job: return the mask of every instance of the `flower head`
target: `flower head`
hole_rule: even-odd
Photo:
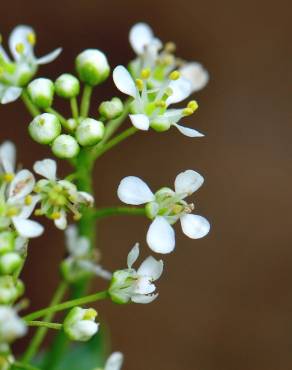
[[[179,174],[175,180],[175,190],[168,188],[163,188],[159,190],[154,194],[145,182],[138,177],[130,176],[123,179],[118,188],[118,196],[121,201],[128,204],[135,205],[146,204],[146,212],[148,216],[152,221],[147,234],[147,243],[152,250],[158,253],[171,253],[175,247],[175,235],[174,230],[171,225],[180,220],[183,233],[193,239],[203,238],[210,230],[210,224],[204,217],[190,213],[194,210],[194,204],[185,202],[185,198],[191,195],[200,188],[204,181],[203,177],[198,173],[192,170],[188,170]]]
[[[34,31],[30,26],[22,25],[18,25],[12,32],[8,41],[9,47],[13,60],[8,55],[1,45],[1,39],[0,42],[0,102],[3,104],[13,102],[21,95],[23,86],[25,86],[32,78],[35,74],[39,65],[50,63],[57,58],[61,51],[61,49],[59,48],[48,54],[38,59],[34,54],[34,46],[36,42],[36,36]]]
[[[127,262],[128,268],[123,270],[119,270],[114,273],[109,290],[109,293],[113,301],[120,304],[124,304],[132,301],[132,302],[145,304],[151,302],[157,298],[158,293],[153,293],[156,291],[156,287],[153,283],[160,278],[163,271],[163,260],[158,261],[151,256],[145,259],[138,269],[137,271],[132,267],[138,258],[139,256],[139,246],[137,243],[132,249],[128,255]]]
[[[49,218],[54,220],[56,226],[60,229],[65,229],[67,226],[67,213],[72,212],[75,219],[79,219],[81,216],[79,209],[80,205],[92,206],[94,201],[93,197],[89,194],[78,190],[76,186],[71,182],[67,180],[61,180],[57,179],[57,165],[55,161],[51,159],[43,159],[45,160],[35,162],[34,167],[34,171],[45,178],[40,180],[36,183],[35,190],[38,194],[41,203],[40,208],[36,213],[40,215],[45,215]]]
[[[12,307],[0,305],[0,344],[10,343],[16,339],[25,335],[27,331],[27,328],[24,321],[18,316],[16,310]]]

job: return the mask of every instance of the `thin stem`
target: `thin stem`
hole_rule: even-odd
[[[49,328],[45,327],[40,327],[36,332],[29,345],[23,357],[23,362],[26,363],[30,362],[30,360],[34,357],[38,350]],[[62,281],[56,290],[54,295],[48,308],[53,307],[59,303],[62,299],[64,296],[68,286],[66,282]],[[52,321],[54,316],[54,312],[49,312],[44,316],[44,321],[48,322]]]
[[[41,113],[38,108],[34,105],[30,99],[28,94],[26,90],[24,89],[23,89],[21,97],[26,107],[32,116],[35,117]]]
[[[77,101],[76,97],[74,97],[70,99],[70,104],[73,118],[77,120],[79,116],[79,113]]]
[[[51,108],[47,108],[46,111],[48,113],[54,114],[59,120],[62,125],[66,127],[67,123],[67,119],[54,109],[50,107]]]
[[[106,208],[103,208],[95,210],[95,212],[91,215],[96,219],[100,219],[111,216],[118,215],[137,215],[144,216],[146,215],[145,208],[125,207],[110,207]]]
[[[35,327],[40,327],[49,329],[53,329],[58,330],[62,329],[62,327],[63,325],[59,323],[54,323],[42,321],[28,321],[27,324],[28,326]]]
[[[103,291],[94,294],[79,298],[71,300],[49,307],[36,311],[23,317],[24,320],[28,322],[28,321],[32,321],[42,317],[50,313],[53,313],[69,309],[76,306],[81,306],[90,303],[105,299],[109,296],[107,291]]]
[[[15,361],[13,364],[12,369],[15,370],[19,369],[32,370],[40,370],[40,369],[35,367],[28,364],[23,363],[18,361]]]
[[[88,115],[90,104],[91,97],[93,88],[89,85],[85,85],[84,87],[83,94],[81,102],[80,113],[81,117],[87,117]]]
[[[130,127],[130,128],[124,131],[120,134],[116,136],[105,144],[99,148],[97,147],[95,150],[94,154],[94,158],[96,159],[100,157],[106,152],[124,140],[129,137],[136,133],[138,130],[134,127]]]

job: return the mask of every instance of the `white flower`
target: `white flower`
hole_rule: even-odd
[[[177,125],[181,119],[194,113],[198,106],[195,101],[190,101],[186,107],[182,109],[167,109],[172,104],[179,103],[187,98],[191,93],[190,84],[185,80],[181,78],[178,71],[173,71],[166,80],[160,87],[153,89],[148,89],[147,84],[143,80],[139,79],[135,83],[132,77],[125,67],[121,66],[117,66],[113,72],[113,79],[115,84],[119,90],[133,98],[130,117],[132,124],[138,129],[143,130],[147,130],[151,127],[157,131],[166,131],[172,126],[176,127],[182,134],[191,137],[201,137],[205,135],[193,129]],[[148,77],[148,71],[145,70],[145,81]]]
[[[130,64],[131,71],[135,77],[139,77],[142,70],[149,67],[153,72],[150,80],[151,86],[157,86],[162,83],[168,73],[173,70],[179,68],[183,78],[190,84],[191,91],[194,92],[201,90],[205,87],[209,80],[209,74],[201,64],[196,62],[185,62],[180,59],[177,59],[173,54],[176,45],[170,43],[166,44],[163,49],[163,43],[154,35],[153,31],[149,25],[145,23],[136,23],[131,29],[129,35],[129,41],[134,51],[137,55],[137,59]]]
[[[137,243],[132,249],[128,255],[127,262],[128,268],[124,270],[119,270],[114,273],[111,284],[109,289],[109,293],[113,301],[120,304],[124,304],[130,301],[144,304],[149,303],[156,299],[159,293],[154,293],[156,290],[156,286],[152,283],[159,279],[163,271],[163,260],[158,261],[151,256],[145,259],[138,269],[137,271],[132,267],[139,256],[139,246]]]
[[[12,32],[8,41],[9,47],[13,60],[8,55],[0,44],[0,102],[3,104],[9,103],[14,101],[21,95],[23,86],[24,86],[29,82],[36,72],[39,65],[50,63],[57,58],[61,51],[61,49],[59,48],[48,54],[40,58],[35,57],[34,52],[34,47],[36,40],[35,32],[31,27],[24,25],[18,25]]]
[[[75,282],[82,279],[87,276],[95,275],[104,279],[109,280],[111,279],[112,275],[109,271],[103,269],[103,267],[95,262],[96,257],[94,253],[90,249],[90,242],[88,238],[79,235],[76,225],[69,225],[65,232],[66,242],[66,246],[69,256],[62,262],[61,266],[61,270],[65,279],[70,282]]]
[[[146,212],[149,218],[153,220],[149,228],[147,235],[147,243],[152,250],[158,253],[169,253],[173,251],[175,247],[175,234],[172,225],[179,220],[184,234],[193,239],[197,239],[206,236],[210,229],[210,224],[204,217],[197,215],[191,213],[194,208],[194,204],[188,204],[184,199],[192,194],[201,187],[204,181],[203,177],[198,173],[192,170],[188,170],[179,174],[175,180],[175,191],[168,188],[162,188],[154,194],[145,182],[138,177],[130,176],[123,179],[118,188],[118,196],[121,201],[128,204],[135,205],[146,204]]]
[[[35,162],[34,167],[34,171],[46,179],[39,180],[36,185],[35,190],[38,194],[40,198],[41,204],[38,214],[45,215],[49,218],[54,220],[56,227],[63,230],[67,227],[67,214],[70,210],[73,214],[75,219],[79,219],[81,215],[79,212],[79,208],[81,204],[85,204],[87,206],[92,206],[94,201],[93,197],[86,192],[78,191],[76,185],[67,180],[57,180],[57,165],[55,161],[51,159],[43,159],[45,160]]]
[[[113,352],[108,358],[105,364],[104,370],[121,370],[123,362],[123,354],[120,352]]]
[[[27,328],[24,321],[18,316],[16,312],[12,307],[0,305],[0,342],[1,344],[5,343],[9,343],[20,337],[24,336],[27,332]]]
[[[64,331],[68,337],[72,340],[79,341],[88,341],[91,337],[97,333],[99,326],[99,324],[95,322],[95,318],[97,317],[97,313],[94,309],[90,308],[88,309],[84,309],[80,307],[74,307],[69,313],[66,317],[63,324]]]

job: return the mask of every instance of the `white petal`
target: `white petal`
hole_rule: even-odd
[[[180,79],[173,81],[168,86],[172,89],[173,93],[167,98],[166,103],[168,105],[180,102],[184,100],[191,95],[191,83],[188,81],[184,79],[180,78]]]
[[[195,171],[191,170],[187,170],[183,172],[179,174],[178,174],[175,180],[175,189],[176,193],[181,194],[185,194],[190,195],[200,188],[204,182],[204,179],[200,174]]]
[[[12,220],[15,227],[15,228],[19,234],[21,236],[25,238],[32,238],[40,236],[43,232],[44,230],[43,226],[36,222],[18,217],[14,217]]]
[[[18,172],[12,181],[9,187],[9,195],[10,201],[14,201],[16,200],[24,197],[31,193],[35,185],[35,180],[33,174],[28,170],[25,169]]]
[[[14,101],[18,99],[22,92],[22,88],[18,87],[4,87],[2,84],[0,87],[0,100],[1,104],[6,104]]]
[[[147,304],[153,302],[158,296],[158,294],[146,295],[137,295],[139,294],[132,296],[131,299],[133,302],[143,304]]]
[[[28,205],[24,205],[21,210],[21,211],[18,215],[18,217],[24,218],[26,219],[30,217],[36,205],[39,201],[42,198],[38,195],[36,195],[31,197],[31,203]]]
[[[137,272],[139,276],[140,275],[151,277],[151,280],[154,281],[158,279],[161,275],[163,271],[163,262],[162,260],[158,261],[150,255],[148,258],[144,260],[144,261],[139,268]]]
[[[37,59],[36,63],[39,65],[41,65],[49,63],[53,61],[59,56],[62,51],[62,48],[58,48],[53,51],[42,57]]]
[[[154,37],[153,32],[149,25],[145,23],[136,23],[131,29],[129,35],[129,40],[132,47],[136,54],[142,54],[144,51],[145,47],[149,45],[152,41]]]
[[[192,214],[186,214],[188,215],[184,215],[180,218],[182,230],[184,234],[193,239],[197,239],[201,238],[205,236],[209,233],[210,229],[210,225],[208,221],[208,220],[201,216]]]
[[[121,369],[123,362],[123,354],[120,352],[115,352],[111,354],[107,360],[105,365],[104,370],[121,370]]]
[[[148,186],[144,181],[137,177],[133,176],[128,176],[123,179],[120,183],[117,192],[118,197],[121,201],[127,204],[136,205],[140,205],[154,200],[154,195]]]
[[[29,26],[24,25],[20,25],[15,28],[14,29],[11,34],[8,42],[11,53],[16,61],[20,59],[24,56],[34,58],[33,53],[33,47],[30,42],[29,44],[28,38],[29,34],[34,34],[34,29]],[[24,48],[24,49],[23,53],[19,53],[16,51],[16,47],[18,44],[22,44]]]
[[[137,89],[133,80],[133,79],[130,74],[126,68],[120,65],[114,69],[113,74],[113,79],[116,86],[120,91],[135,98],[137,94]]]
[[[133,265],[137,259],[139,255],[139,243],[136,243],[129,253],[127,259],[127,264],[128,268],[132,268]]]
[[[86,192],[79,191],[78,194],[78,202],[85,204],[90,207],[93,206],[94,202],[94,199],[92,195]]]
[[[51,159],[43,159],[45,160],[35,162],[33,168],[36,173],[50,180],[56,180],[56,176],[57,166],[56,161],[55,161]]]
[[[16,160],[16,148],[14,144],[10,141],[5,141],[0,147],[0,159],[2,163],[5,172],[8,173],[14,173]]]
[[[145,277],[141,276],[137,279],[134,290],[134,294],[140,294],[144,295],[145,294],[149,294],[153,293],[156,289],[155,285],[152,283],[149,277]]]
[[[191,85],[192,92],[195,92],[200,90],[204,88],[208,82],[209,80],[209,75],[206,69],[199,63],[195,62],[191,62],[184,65],[180,70],[181,76],[189,81],[190,81]]]
[[[196,130],[186,127],[173,123],[172,125],[176,127],[182,134],[188,137],[204,137],[205,135]]]
[[[147,242],[150,248],[155,252],[164,254],[169,253],[173,251],[175,247],[175,233],[173,229],[163,216],[157,216],[151,224],[147,233]]]
[[[134,127],[135,127],[138,129],[143,130],[145,131],[149,129],[150,124],[148,116],[143,114],[132,114],[134,115],[129,115],[129,117]]]
[[[65,230],[67,226],[67,219],[66,212],[62,210],[60,213],[60,217],[54,221],[56,227],[61,230]]]

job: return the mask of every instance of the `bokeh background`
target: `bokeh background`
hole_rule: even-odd
[[[166,271],[159,284],[160,298],[152,304],[145,306],[133,305],[118,307],[108,303],[99,304],[100,315],[111,325],[113,348],[126,353],[126,370],[284,370],[292,368],[292,242],[291,212],[292,206],[292,121],[291,106],[292,94],[291,1],[206,1],[182,0],[178,2],[148,0],[100,1],[89,0],[61,1],[19,1],[1,1],[1,32],[5,39],[15,24],[26,23],[33,25],[38,34],[37,55],[63,45],[64,51],[57,61],[41,69],[40,75],[55,78],[62,72],[72,72],[76,55],[84,48],[93,47],[103,50],[108,56],[111,66],[126,62],[134,56],[128,43],[128,30],[137,21],[148,21],[162,40],[175,42],[178,46],[177,54],[185,59],[201,61],[210,72],[211,79],[207,88],[195,96],[201,107],[186,123],[207,134],[203,139],[190,139],[182,136],[174,129],[164,134],[140,133],[102,157],[96,166],[95,186],[97,204],[102,206],[119,204],[115,191],[120,179],[127,175],[136,175],[144,178],[153,188],[172,183],[178,171],[192,168],[203,174],[206,179],[205,184],[195,196],[197,211],[212,220],[212,231],[206,239],[195,241],[189,240],[178,233],[176,252],[166,257]],[[28,286],[27,291],[35,308],[45,306],[58,281],[57,265],[64,252],[62,234],[46,223],[47,235],[31,243],[29,260],[24,275]],[[147,251],[145,241],[147,221],[141,218],[117,217],[100,223],[98,233],[105,266],[111,269],[123,267],[128,249],[139,240]],[[31,118],[19,102],[1,108],[1,141],[10,138],[18,143],[20,161],[29,167],[35,159],[51,155],[49,151],[28,139],[27,128]],[[105,85],[96,90],[93,116],[101,99],[117,94],[110,79]]]

